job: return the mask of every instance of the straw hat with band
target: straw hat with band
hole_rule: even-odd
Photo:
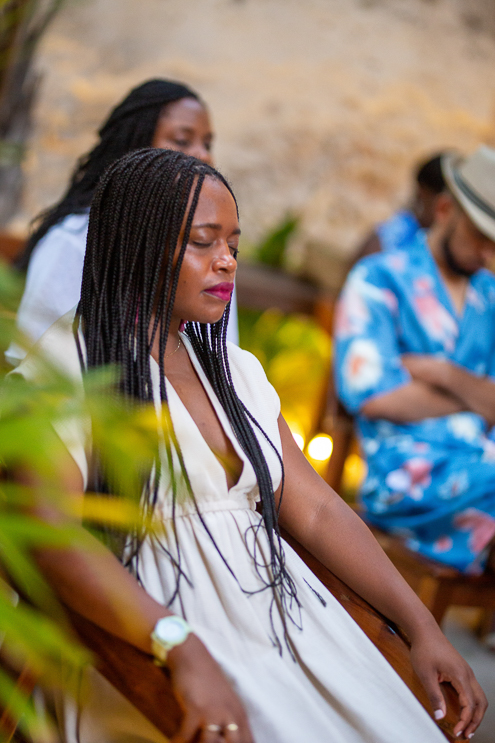
[[[448,153],[442,159],[442,169],[448,187],[463,209],[478,229],[491,240],[495,241],[495,149],[482,144],[471,156],[464,158],[458,154]]]

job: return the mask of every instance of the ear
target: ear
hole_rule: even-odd
[[[434,222],[440,225],[448,223],[454,214],[456,209],[456,204],[452,196],[448,192],[444,192],[439,194],[436,200],[434,211]]]

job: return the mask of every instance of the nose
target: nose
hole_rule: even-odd
[[[231,249],[226,241],[222,241],[213,263],[213,269],[216,271],[223,271],[233,275],[237,268],[237,262],[231,252]]]
[[[207,164],[212,165],[212,157],[211,153],[203,143],[196,143],[190,150],[190,154],[200,160]]]
[[[483,242],[481,249],[481,255],[483,263],[486,266],[490,265],[494,261],[495,255],[495,241],[487,238]]]

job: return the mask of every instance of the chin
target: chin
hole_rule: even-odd
[[[471,265],[464,268],[465,273],[467,276],[471,276],[485,267],[482,263],[481,265],[477,265],[475,266]]]
[[[185,322],[193,322],[203,324],[214,324],[220,321],[223,316],[223,312],[219,313],[214,313],[216,314],[211,313],[203,314],[193,317],[189,317]]]

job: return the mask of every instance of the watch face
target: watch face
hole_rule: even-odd
[[[158,639],[168,644],[180,644],[185,638],[188,633],[184,621],[177,617],[171,617],[164,617],[157,622],[154,632]]]

